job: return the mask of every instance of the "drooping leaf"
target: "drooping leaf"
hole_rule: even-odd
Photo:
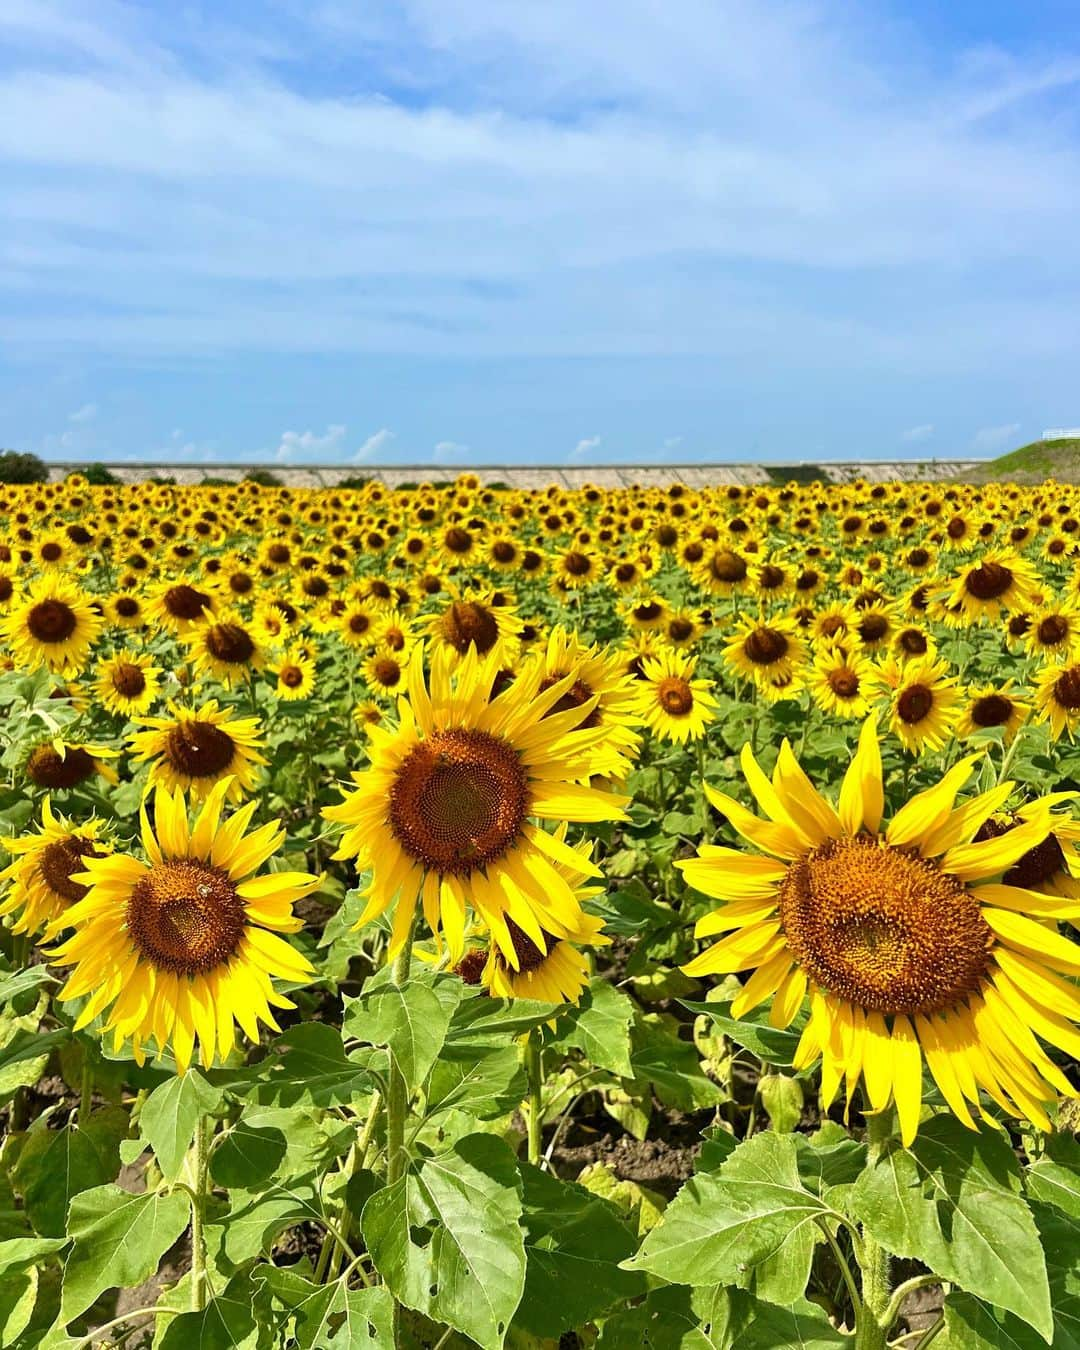
[[[514,1109],[527,1094],[527,1079],[514,1045],[492,1045],[463,1043],[445,1045],[433,1069],[428,1087],[426,1112],[428,1116],[454,1108],[463,1110],[481,1120],[494,1119]]]
[[[380,1063],[377,1052],[362,1050],[347,1054],[340,1034],[334,1027],[321,1023],[304,1023],[291,1028],[275,1041],[272,1049],[280,1053],[270,1055],[250,1072],[246,1084],[230,1081],[231,1089],[262,1105],[311,1106],[323,1109],[352,1104],[359,1098],[371,1093],[378,1084],[369,1069]],[[380,1066],[385,1069],[384,1054]]]
[[[796,1021],[795,1028],[779,1030],[768,1025],[764,1015],[752,1012],[740,1020],[730,1016],[730,1002],[707,1002],[680,1000],[686,1009],[710,1019],[715,1029],[765,1062],[782,1067],[791,1067],[801,1034],[801,1020]]]
[[[83,1192],[71,1202],[68,1230],[75,1243],[65,1266],[61,1316],[65,1325],[91,1305],[105,1289],[135,1287],[154,1274],[164,1254],[188,1226],[190,1210],[187,1196],[183,1192],[131,1194],[112,1184]]]
[[[395,1297],[402,1303],[473,1338],[485,1350],[498,1350],[502,1345],[524,1288],[525,1256],[521,1225],[521,1184],[514,1155],[506,1144],[490,1135],[470,1135],[436,1157],[415,1160],[401,1180],[372,1194],[360,1218],[363,1235],[374,1265]]]
[[[920,1260],[935,1272],[970,1293],[1020,1317],[1048,1338],[1051,1333],[1051,1309],[1046,1264],[1031,1211],[1022,1197],[1019,1167],[1007,1141],[987,1126],[973,1133],[950,1115],[938,1115],[922,1126],[910,1149],[891,1141],[874,1165],[864,1171],[850,1192],[850,1209],[879,1243],[896,1255]]]
[[[480,1040],[489,1041],[501,1036],[519,1035],[560,1016],[567,1011],[567,1005],[548,1003],[524,999],[493,999],[481,993],[463,999],[452,1017],[447,1038],[450,1043]]]
[[[642,1303],[605,1318],[596,1350],[735,1350],[743,1344],[741,1337],[748,1324],[753,1301],[743,1291],[716,1286],[686,1287],[668,1285],[652,1290]]]
[[[524,1293],[514,1321],[538,1336],[555,1338],[594,1319],[620,1301],[645,1292],[641,1275],[620,1269],[619,1263],[634,1254],[636,1237],[613,1206],[581,1188],[563,1182],[527,1164],[522,1164],[523,1216],[527,1262]]]
[[[432,988],[418,980],[411,980],[401,987],[391,984],[378,987],[347,1003],[343,1028],[347,1035],[356,1036],[372,1044],[387,1046],[399,1068],[410,1092],[416,1091],[423,1083],[443,1046],[453,1011],[446,998],[440,998]]]
[[[391,1296],[385,1287],[350,1289],[340,1282],[318,1284],[291,1270],[266,1267],[259,1273],[277,1300],[295,1315],[295,1343],[299,1350],[371,1350],[394,1350]]]
[[[695,1046],[678,1035],[678,1024],[672,1018],[657,1014],[640,1015],[635,1019],[631,1060],[634,1078],[651,1085],[658,1098],[667,1105],[686,1111],[695,1111],[717,1105],[727,1099],[727,1093],[704,1074]]]

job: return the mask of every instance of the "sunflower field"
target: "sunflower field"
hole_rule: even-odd
[[[568,1350],[1080,1348],[1080,1029],[1080,748],[1080,494],[1074,487],[910,483],[521,491],[466,477],[401,489],[61,483],[0,490],[0,1347],[292,1350]]]

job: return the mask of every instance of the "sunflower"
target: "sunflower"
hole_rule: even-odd
[[[67,675],[76,674],[85,666],[91,647],[101,630],[102,621],[81,589],[57,572],[49,572],[35,580],[0,621],[0,633],[10,646],[18,668],[29,671],[43,667]]]
[[[353,601],[348,603],[342,613],[335,618],[334,630],[346,645],[353,648],[369,648],[373,645],[376,626],[378,619],[376,608],[369,601]]]
[[[826,712],[843,717],[862,718],[868,713],[873,692],[873,666],[866,657],[856,653],[848,654],[839,646],[830,645],[816,653],[807,677],[807,683],[815,703]]]
[[[192,825],[183,793],[159,787],[154,798],[154,826],[141,808],[141,836],[145,862],[127,853],[88,858],[73,878],[89,892],[67,912],[66,923],[76,931],[49,955],[54,963],[74,967],[58,997],[65,1000],[87,997],[74,1025],[77,1030],[103,1014],[102,1035],[112,1031],[114,1054],[129,1040],[137,1063],[145,1062],[145,1044],[154,1040],[159,1055],[170,1047],[180,1073],[191,1064],[197,1040],[199,1060],[205,1069],[228,1056],[235,1043],[235,1022],[256,1042],[260,1021],[279,1031],[270,1007],[292,1008],[296,1005],[276,991],[271,980],[306,981],[313,973],[308,961],[278,934],[298,931],[303,922],[292,915],[293,902],[317,889],[322,878],[302,872],[283,871],[254,875],[283,844],[286,830],[275,820],[248,833],[256,803],[249,803],[223,822],[221,810],[232,785],[225,779],[212,789]]]
[[[743,616],[735,625],[735,635],[724,648],[723,657],[729,667],[740,676],[752,680],[758,688],[773,691],[788,684],[805,659],[805,648],[794,623],[789,619],[773,618],[763,621]]]
[[[693,679],[697,658],[675,650],[661,649],[656,655],[643,657],[641,664],[642,679],[638,684],[635,711],[654,736],[663,741],[671,741],[682,744],[705,736],[706,726],[715,719],[716,702],[711,693],[712,682],[702,678]]]
[[[554,578],[567,588],[573,590],[589,586],[601,578],[603,567],[601,557],[592,549],[585,545],[576,544],[557,556],[554,566]]]
[[[86,888],[72,879],[72,874],[83,871],[85,857],[100,857],[111,849],[111,844],[98,837],[103,823],[95,819],[79,826],[53,811],[50,798],[46,795],[41,808],[42,827],[39,832],[0,841],[14,861],[0,874],[0,883],[11,887],[0,906],[0,915],[18,914],[10,930],[15,933],[39,933],[51,926],[65,927],[65,916],[70,907],[85,896]]]
[[[728,596],[747,588],[750,583],[750,565],[746,557],[734,548],[719,544],[704,549],[700,558],[691,565],[691,576],[696,585],[713,595]]]
[[[726,902],[697,924],[698,937],[728,933],[683,969],[692,977],[753,971],[731,1008],[737,1018],[770,999],[770,1024],[789,1027],[809,993],[810,1013],[794,1058],[799,1071],[822,1059],[822,1103],[831,1103],[843,1078],[849,1098],[861,1077],[870,1110],[878,1112],[895,1102],[905,1146],[916,1137],[923,1098],[923,1057],[947,1105],[967,1127],[976,1128],[969,1103],[985,1114],[979,1089],[1009,1113],[1049,1130],[1048,1106],[1073,1089],[1035,1037],[1075,1054],[1080,1050],[1080,993],[1067,977],[1080,974],[1080,949],[1057,933],[1054,920],[1080,914],[1080,903],[1054,899],[997,880],[1048,832],[1049,806],[1035,802],[1029,821],[1000,837],[973,843],[981,824],[1000,808],[1015,784],[1006,782],[955,807],[956,796],[980,756],[966,757],[933,786],[906,803],[882,832],[884,792],[875,717],[870,717],[843,781],[836,807],[817,793],[784,740],[771,782],[745,747],[742,764],[750,789],[770,818],[764,821],[730,797],[706,788],[711,802],[761,854],[747,855],[734,848],[704,845],[696,858],[676,863],[694,889]]]
[[[611,939],[602,933],[602,920],[582,913],[577,926],[562,938],[544,932],[544,947],[539,946],[509,918],[507,924],[518,960],[517,968],[512,967],[495,945],[491,946],[479,980],[493,998],[526,998],[551,1003],[578,1003],[589,979],[589,960],[581,948],[610,944]]]
[[[942,750],[952,735],[960,714],[961,695],[956,677],[949,677],[949,662],[923,659],[902,664],[890,657],[873,675],[873,682],[887,691],[889,699],[889,726],[906,750],[916,755]]]
[[[59,737],[34,745],[23,764],[26,776],[35,786],[53,791],[66,790],[89,780],[97,773],[114,786],[119,781],[116,772],[107,761],[117,757],[118,752],[110,747],[87,742],[68,742]]]
[[[204,623],[207,609],[213,614],[215,607],[215,597],[211,590],[197,587],[184,581],[166,581],[159,584],[146,605],[146,617],[158,625],[177,635],[185,634],[194,626]]]
[[[952,609],[957,621],[967,625],[996,620],[1003,609],[1009,612],[1030,607],[1034,604],[1038,586],[1038,578],[1031,564],[1013,551],[991,549],[966,566],[943,588],[933,593],[935,598],[944,604],[947,613]]]
[[[227,689],[249,678],[252,672],[259,670],[265,665],[266,655],[254,625],[248,625],[236,611],[222,611],[216,614],[208,614],[206,622],[191,626],[182,636],[194,671],[200,675],[213,677]]]
[[[1010,679],[1000,686],[989,684],[967,687],[966,700],[956,727],[956,735],[965,740],[978,732],[998,727],[1003,729],[1003,743],[1009,746],[1031,711],[1030,702],[1012,693],[1014,681]]]
[[[106,621],[111,627],[122,628],[135,628],[145,623],[147,619],[146,609],[140,597],[131,591],[122,590],[107,597],[102,604]]]
[[[224,778],[230,779],[230,796],[237,801],[253,788],[259,766],[268,763],[257,749],[262,743],[258,718],[232,718],[232,710],[211,699],[197,709],[187,709],[170,700],[168,704],[169,716],[136,718],[136,725],[147,728],[132,735],[128,743],[137,761],[152,761],[147,788],[160,784],[172,790],[183,789],[196,798],[204,797]]]
[[[1080,662],[1063,665],[1048,663],[1035,676],[1035,692],[1036,722],[1050,721],[1052,739],[1056,741],[1067,732],[1071,741],[1080,719]]]
[[[1080,822],[1070,816],[1052,814],[1049,818],[1047,835],[1019,858],[1002,876],[1003,883],[1068,900],[1080,899]],[[1039,807],[1039,803],[1020,808],[1016,813],[996,813],[984,822],[976,836],[977,841],[997,837],[1021,826],[1037,816]],[[1053,805],[1055,799],[1072,800],[1076,794],[1064,792],[1050,795],[1046,801]]]
[[[406,680],[407,672],[407,661],[398,653],[385,648],[375,652],[362,663],[361,670],[364,679],[370,690],[377,695],[393,697],[400,692]]]
[[[467,591],[454,596],[442,609],[421,621],[432,648],[446,652],[450,661],[461,660],[471,651],[482,658],[489,657],[501,667],[513,667],[520,649],[518,634],[520,627],[515,608],[510,605],[494,605],[492,592]]]
[[[98,667],[95,688],[97,699],[107,711],[130,717],[145,714],[157,697],[160,687],[160,668],[151,664],[152,658],[148,653],[138,654],[127,649],[103,661]]]
[[[308,698],[314,689],[316,677],[316,667],[314,657],[300,648],[300,644],[294,644],[284,654],[278,662],[270,668],[277,677],[275,692],[278,699],[282,701],[295,701]]]
[[[1070,598],[1055,604],[1044,605],[1031,614],[1029,627],[1025,635],[1025,646],[1029,655],[1047,660],[1067,661],[1073,659],[1080,648],[1080,606],[1075,599]]]
[[[563,939],[579,928],[581,907],[556,865],[563,863],[598,876],[600,871],[533,820],[593,822],[623,818],[624,799],[580,783],[610,765],[595,752],[605,733],[583,725],[597,704],[595,698],[547,717],[573,686],[573,674],[541,692],[543,666],[534,660],[497,696],[491,697],[499,666],[471,652],[455,663],[443,647],[432,650],[430,680],[425,680],[422,648],[413,652],[397,727],[368,726],[369,768],[353,775],[358,787],[322,813],[330,822],[347,826],[335,858],[357,858],[359,868],[372,870],[358,927],[380,916],[397,900],[390,945],[393,954],[407,941],[419,898],[432,933],[444,932],[454,961],[463,955],[466,904],[470,902],[512,970],[521,965],[505,919],[511,918],[539,948],[546,950],[546,934]]]

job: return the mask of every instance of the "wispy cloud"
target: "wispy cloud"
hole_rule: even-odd
[[[433,457],[436,463],[445,463],[460,462],[467,458],[471,453],[469,446],[452,440],[441,440],[434,445]]]
[[[586,437],[579,440],[573,450],[569,451],[568,460],[580,462],[587,460],[600,445],[602,440],[602,436],[597,436]]]
[[[98,410],[96,403],[87,403],[75,411],[69,414],[68,420],[73,423],[80,424],[85,424],[94,421],[97,416]]]
[[[934,425],[928,423],[914,426],[904,431],[901,436],[902,441],[910,443],[915,443],[925,441],[929,439],[933,436],[935,429]]]
[[[367,438],[351,457],[354,462],[363,462],[372,460],[388,449],[395,438],[395,433],[387,428],[381,428]]]

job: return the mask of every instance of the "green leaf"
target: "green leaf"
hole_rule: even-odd
[[[128,1129],[128,1116],[121,1108],[107,1108],[90,1114],[84,1121],[55,1130],[48,1129],[46,1121],[41,1117],[31,1129],[20,1151],[13,1178],[23,1197],[27,1215],[38,1232],[49,1237],[64,1236],[69,1202],[75,1195],[114,1179],[120,1170],[119,1146]]]
[[[699,1174],[685,1184],[627,1267],[645,1270],[675,1283],[728,1284],[746,1288],[772,1302],[789,1303],[801,1296],[808,1281],[814,1246],[820,1235],[816,1220],[827,1212],[822,1202],[803,1187],[798,1171],[796,1144],[791,1135],[760,1133],[737,1147],[716,1172]]]
[[[28,1059],[37,1059],[59,1045],[70,1040],[70,1033],[65,1027],[48,1032],[29,1031],[21,1028],[0,1050],[0,1070]]]
[[[163,1176],[168,1181],[176,1180],[193,1140],[196,1124],[202,1114],[215,1111],[221,1104],[223,1092],[208,1082],[197,1069],[190,1069],[187,1073],[171,1076],[154,1089],[144,1102],[139,1118],[140,1132],[152,1149]]]
[[[567,1004],[555,1004],[523,999],[494,999],[482,994],[464,998],[452,1017],[448,1033],[448,1042],[479,1040],[490,1040],[495,1037],[522,1034],[559,1016],[567,1011]]]
[[[422,1086],[445,1041],[453,1009],[428,986],[418,981],[410,981],[401,987],[392,984],[376,988],[347,1003],[343,1026],[345,1033],[376,1045],[385,1045],[389,1048],[410,1092],[415,1092]]]
[[[449,1044],[444,1047],[432,1071],[427,1096],[427,1117],[456,1107],[482,1120],[495,1119],[516,1108],[527,1094],[527,1079],[515,1045]]]
[[[718,1105],[727,1099],[727,1094],[703,1073],[695,1045],[678,1037],[678,1024],[672,1018],[657,1014],[638,1015],[635,1022],[631,1060],[634,1077],[651,1085],[658,1098],[667,1105],[690,1112]]]
[[[874,1165],[864,1171],[850,1192],[850,1209],[880,1244],[897,1256],[916,1259],[960,1288],[1017,1315],[1049,1338],[1052,1322],[1045,1260],[1031,1213],[1020,1194],[1020,1171],[1008,1141],[989,1128],[971,1132],[951,1115],[942,1114],[924,1124],[910,1149],[892,1140]]]
[[[186,1312],[173,1317],[157,1344],[159,1350],[190,1350],[193,1346],[201,1350],[236,1350],[250,1342],[256,1326],[250,1303],[224,1295],[210,1299],[203,1310]]]
[[[644,1293],[644,1282],[638,1274],[620,1269],[619,1263],[633,1255],[636,1239],[615,1208],[582,1188],[562,1182],[527,1164],[522,1164],[525,1246],[527,1261],[524,1293],[514,1321],[538,1336],[555,1338],[594,1319],[618,1302]]]
[[[31,1320],[37,1299],[39,1278],[37,1267],[31,1266],[7,1274],[0,1287],[0,1346],[14,1346]]]
[[[246,1093],[252,1100],[264,1105],[330,1107],[353,1104],[357,1099],[371,1093],[377,1085],[369,1070],[373,1053],[363,1050],[346,1055],[341,1035],[334,1027],[321,1023],[306,1023],[292,1027],[273,1043],[271,1055],[251,1071],[246,1085],[230,1079],[229,1085],[233,1091]]]
[[[834,1350],[836,1346],[851,1347],[851,1337],[835,1329],[821,1308],[801,1297],[790,1307],[784,1308],[759,1302],[754,1305],[749,1326],[738,1341],[738,1350]]]
[[[67,1245],[68,1238],[40,1238],[28,1237],[11,1239],[0,1243],[0,1274],[17,1269],[29,1264],[41,1264],[44,1258],[55,1253]]]
[[[559,1029],[558,1045],[580,1049],[592,1065],[606,1069],[620,1077],[630,1078],[635,1074],[630,1057],[630,1028],[636,1008],[630,998],[605,979],[594,978],[577,1006],[570,1008]]]
[[[278,1301],[295,1314],[295,1340],[298,1350],[374,1350],[394,1350],[392,1300],[387,1288],[348,1289],[340,1282],[322,1286],[291,1270],[268,1267],[259,1271],[259,1275]]]
[[[730,1002],[707,1002],[679,1000],[686,1009],[710,1019],[716,1030],[738,1045],[749,1050],[764,1062],[783,1067],[790,1067],[801,1036],[801,1019],[796,1019],[796,1029],[779,1030],[770,1026],[764,1020],[758,1021],[753,1012],[740,1020],[729,1016]]]
[[[1025,1189],[1029,1197],[1054,1205],[1073,1218],[1080,1219],[1080,1145],[1073,1137],[1062,1135],[1054,1135],[1047,1137],[1044,1155],[1029,1167],[1024,1174]]]
[[[231,1196],[231,1208],[217,1222],[208,1228],[208,1249],[212,1249],[211,1237],[219,1243],[221,1254],[229,1266],[235,1267],[267,1251],[276,1237],[288,1226],[308,1219],[321,1220],[322,1212],[312,1177],[291,1178],[288,1185],[279,1184],[253,1196],[242,1191]]]
[[[364,1207],[360,1226],[374,1265],[395,1297],[403,1304],[470,1337],[486,1350],[501,1347],[524,1288],[525,1256],[521,1225],[521,1184],[514,1155],[506,1143],[489,1135],[470,1135],[439,1156],[414,1161],[403,1179],[373,1194]]]
[[[163,1255],[187,1228],[190,1212],[188,1198],[181,1192],[132,1195],[113,1184],[80,1193],[71,1203],[68,1230],[75,1243],[65,1268],[61,1317],[65,1325],[89,1307],[106,1289],[135,1287],[155,1273]]]
[[[773,1129],[782,1133],[792,1133],[800,1123],[804,1106],[804,1094],[798,1079],[778,1074],[766,1074],[759,1081],[758,1090],[762,1105]]]
[[[55,976],[46,965],[33,965],[14,972],[0,974],[0,1002],[8,1002],[20,994],[37,988],[43,983],[55,980]]]
[[[747,1325],[753,1302],[743,1291],[712,1286],[691,1289],[669,1285],[651,1291],[643,1303],[605,1318],[596,1350],[735,1350],[744,1343],[740,1338]]]

